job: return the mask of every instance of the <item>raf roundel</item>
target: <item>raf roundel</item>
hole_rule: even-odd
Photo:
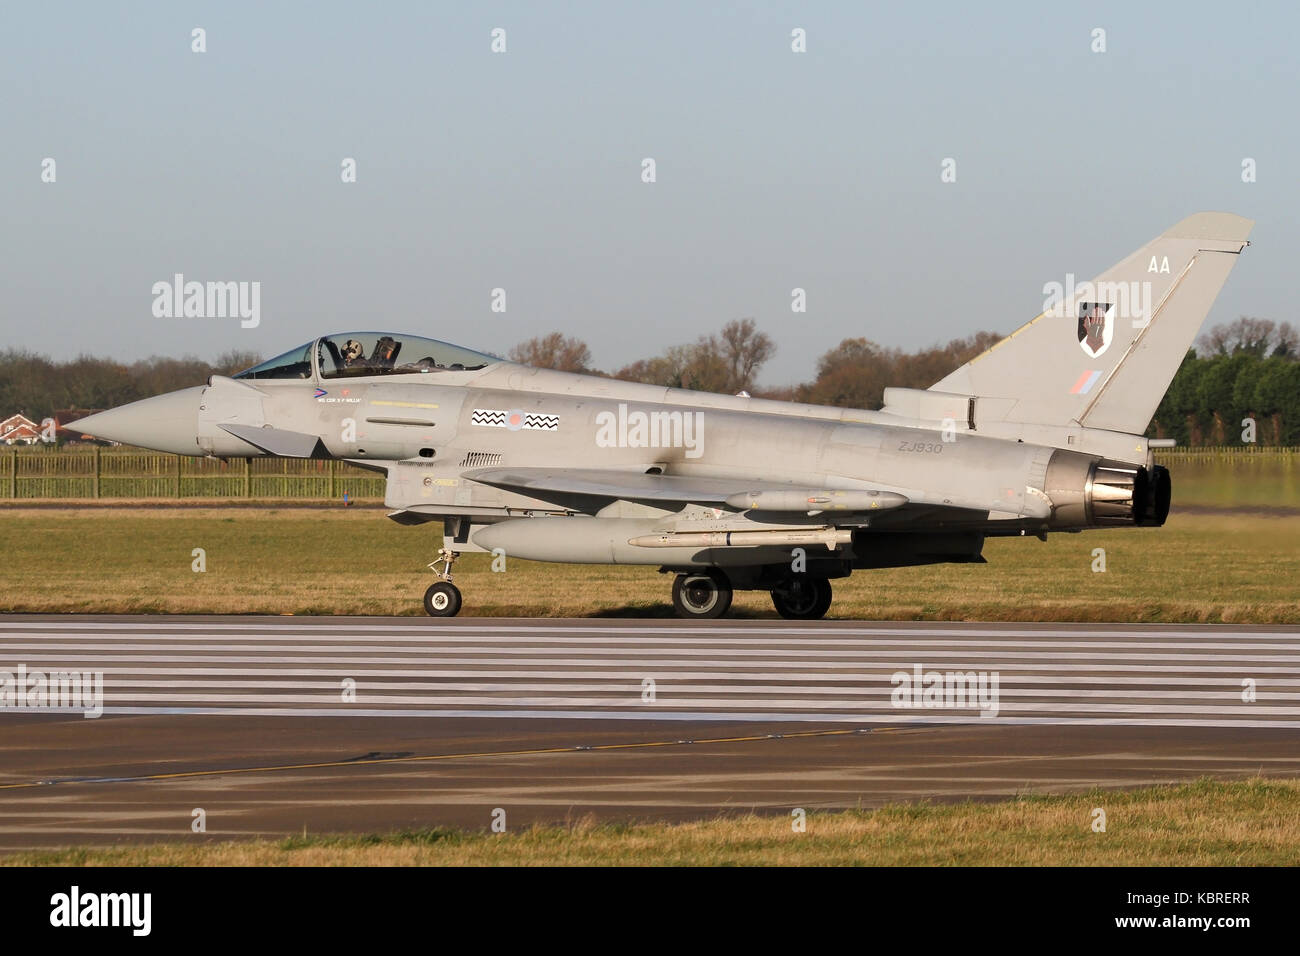
[[[490,409],[474,409],[471,416],[471,424],[490,427],[504,427],[511,431],[527,430],[558,431],[560,416],[543,413],[526,413],[519,409],[506,410]]]

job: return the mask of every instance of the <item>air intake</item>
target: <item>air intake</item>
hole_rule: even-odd
[[[499,453],[489,453],[472,451],[467,452],[459,464],[460,467],[468,467],[473,468],[500,465],[503,456]]]

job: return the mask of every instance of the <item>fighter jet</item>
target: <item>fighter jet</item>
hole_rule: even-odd
[[[705,620],[726,614],[736,590],[766,590],[781,617],[821,619],[832,604],[832,582],[860,570],[953,562],[981,562],[986,538],[1164,524],[1171,505],[1171,477],[1153,458],[1168,443],[1142,435],[1247,240],[1253,222],[1232,214],[1207,212],[1184,219],[1091,282],[1064,285],[1040,315],[928,389],[886,388],[880,410],[848,409],[698,392],[527,367],[438,340],[402,333],[352,332],[323,336],[235,375],[92,415],[76,425],[88,435],[181,455],[342,459],[386,474],[387,516],[403,525],[435,524],[443,533],[423,607],[432,616],[454,616],[463,604],[451,568],[463,552],[487,552],[547,562],[644,565],[673,575],[672,601],[679,616]]]

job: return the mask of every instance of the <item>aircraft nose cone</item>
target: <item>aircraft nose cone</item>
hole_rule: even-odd
[[[68,424],[66,428],[106,440],[181,455],[198,455],[203,454],[197,443],[198,415],[202,385],[156,396],[95,414]]]

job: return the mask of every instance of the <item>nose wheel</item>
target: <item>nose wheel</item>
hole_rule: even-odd
[[[460,610],[462,603],[461,591],[453,584],[449,582],[439,582],[430,586],[426,591],[424,597],[424,606],[426,611],[430,616],[439,617],[448,617],[455,616]]]
[[[451,566],[460,555],[443,547],[439,552],[438,558],[428,566],[440,580],[433,584],[426,590],[423,603],[427,614],[434,617],[452,617],[458,614],[462,605],[462,596],[460,591],[452,582]]]

